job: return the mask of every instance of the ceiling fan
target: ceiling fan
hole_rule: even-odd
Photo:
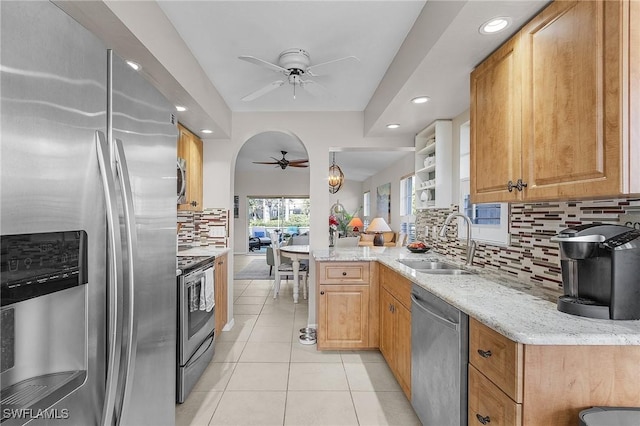
[[[308,164],[303,163],[308,163],[308,159],[291,160],[287,160],[285,157],[288,151],[281,151],[282,155],[282,159],[278,159],[274,157],[270,157],[276,161],[272,162],[252,162],[255,164],[273,164],[280,168],[284,170],[288,167],[308,167]]]
[[[326,89],[322,85],[313,80],[303,79],[304,76],[318,77],[322,75],[316,71],[318,68],[341,61],[350,60],[360,61],[356,56],[349,56],[313,65],[311,65],[310,54],[306,51],[299,48],[292,48],[284,51],[278,56],[278,65],[253,56],[239,56],[239,59],[264,67],[283,74],[291,85],[293,85],[293,96],[295,100],[296,85],[307,90],[313,95],[320,96]],[[252,101],[280,87],[285,84],[285,80],[277,80],[241,98],[244,101]]]

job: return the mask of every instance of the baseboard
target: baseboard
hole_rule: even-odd
[[[234,327],[235,321],[233,317],[232,319],[228,321],[226,325],[223,327],[222,331],[229,331]]]

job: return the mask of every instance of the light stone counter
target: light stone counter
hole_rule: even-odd
[[[460,275],[438,275],[418,272],[398,262],[397,259],[406,258],[423,259],[428,257],[455,263],[445,257],[433,253],[417,254],[411,253],[405,248],[360,247],[317,250],[311,250],[315,261],[377,261],[389,267],[415,283],[514,341],[532,345],[640,345],[640,321],[617,321],[593,319],[575,316],[557,311],[555,301],[559,294],[530,284],[525,284],[500,275],[485,272],[480,268],[471,268],[476,274]]]
[[[206,246],[196,246],[185,249],[180,249],[177,253],[178,256],[205,256],[218,257],[229,252],[231,250],[228,248],[218,248]]]

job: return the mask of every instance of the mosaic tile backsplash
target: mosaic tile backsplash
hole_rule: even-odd
[[[209,208],[202,211],[177,211],[177,218],[178,230],[177,237],[179,246],[206,246],[218,248],[224,248],[228,247],[228,210],[217,208]]]
[[[622,199],[510,204],[509,229],[510,234],[508,246],[504,247],[478,242],[473,265],[484,267],[546,288],[558,290],[562,288],[562,282],[558,244],[549,242],[549,238],[564,229],[573,226],[592,223],[625,224],[629,215],[636,220],[640,215],[640,198]],[[434,251],[463,262],[466,257],[466,242],[457,238],[456,220],[449,227],[445,238],[435,238],[431,231],[425,238],[425,228],[431,230],[435,225],[439,230],[449,214],[458,210],[458,206],[452,206],[448,209],[429,209],[419,211],[416,217],[416,237],[433,247]]]

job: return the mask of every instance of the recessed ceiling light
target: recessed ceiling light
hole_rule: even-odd
[[[202,129],[201,132],[206,134],[210,134],[214,132],[213,131],[209,129]]]
[[[132,68],[137,71],[142,67],[137,63],[133,61],[129,60],[127,60],[126,63]]]
[[[389,129],[396,129],[400,127],[400,125],[395,123],[391,123],[393,124],[388,124],[386,127]]]
[[[182,106],[177,106],[175,107],[177,111],[182,112],[186,111],[187,109],[186,107]]]
[[[411,100],[412,103],[417,104],[422,104],[427,102],[431,99],[429,97],[425,96],[419,96],[421,97],[416,97]]]
[[[480,26],[479,31],[482,34],[486,35],[490,34],[494,34],[501,31],[505,29],[510,25],[511,21],[510,17],[496,17],[486,22]]]

